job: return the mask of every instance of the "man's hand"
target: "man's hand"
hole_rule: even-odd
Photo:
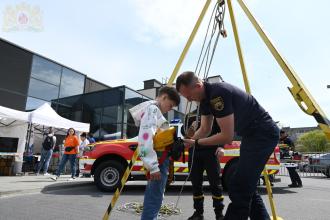
[[[161,174],[159,170],[158,172],[150,174],[150,180],[160,180],[161,178]]]
[[[188,145],[186,146],[190,147],[188,148],[193,147],[191,146],[195,144],[195,140],[191,139],[183,139],[184,143]]]
[[[186,137],[190,138],[194,136],[192,135],[194,135],[196,130],[197,130],[197,123],[195,120],[187,130],[186,133]]]
[[[216,158],[220,158],[224,156],[224,149],[222,147],[218,147],[215,153],[215,155],[218,157]]]

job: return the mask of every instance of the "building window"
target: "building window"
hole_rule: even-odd
[[[130,89],[126,88],[125,91],[125,104],[129,105],[130,106],[134,106],[142,102],[142,95]]]
[[[30,80],[29,90],[28,95],[33,97],[50,101],[53,99],[57,99],[58,97],[59,87],[49,83],[32,78]]]
[[[50,103],[44,100],[39,99],[31,97],[29,97],[27,98],[26,109],[24,110],[28,111],[36,109],[45,103]]]
[[[60,82],[61,72],[61,66],[55,63],[41,57],[34,55],[33,58],[32,68],[31,71],[31,75],[33,78],[41,80],[57,86],[59,86]]]
[[[62,74],[60,89],[60,98],[76,95],[81,94],[83,94],[84,89],[85,77],[85,76],[79,73],[69,69],[63,67]]]

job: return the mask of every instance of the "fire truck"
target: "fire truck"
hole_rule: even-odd
[[[97,142],[89,145],[85,148],[83,156],[80,160],[79,165],[80,172],[86,175],[93,175],[96,186],[102,191],[114,191],[120,184],[121,178],[133,155],[138,145],[137,138],[138,137],[130,139],[121,139]],[[224,156],[219,158],[221,169],[222,184],[225,189],[227,188],[229,180],[233,174],[238,164],[240,149],[240,141],[235,141],[224,146]],[[179,160],[174,162],[174,179],[177,181],[183,181],[189,176],[188,157],[188,151],[186,148],[183,161],[183,155]],[[267,162],[266,169],[269,175],[278,173],[280,166],[280,150],[277,146]],[[146,171],[143,166],[143,162],[138,158],[133,167],[128,181],[146,180]],[[181,130],[182,124],[170,124],[173,126],[179,131]],[[182,134],[178,133],[179,138]]]

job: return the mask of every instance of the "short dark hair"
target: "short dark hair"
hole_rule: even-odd
[[[87,136],[88,135],[84,132],[79,136],[86,138]]]
[[[176,88],[178,92],[179,90],[182,85],[187,86],[191,85],[194,81],[198,81],[199,79],[195,74],[195,73],[191,71],[188,71],[184,72],[177,77],[176,84]]]
[[[285,134],[287,132],[284,130],[280,130],[280,134]]]
[[[175,102],[175,103],[177,107],[180,103],[180,97],[178,93],[175,89],[175,88],[167,86],[165,86],[161,88],[160,88],[158,97],[159,96],[160,96],[164,94],[168,95],[168,98],[171,100]]]

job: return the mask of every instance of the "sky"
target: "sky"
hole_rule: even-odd
[[[134,89],[143,89],[143,80],[154,79],[164,81],[170,76],[204,4],[205,0],[100,0],[96,1],[72,0],[60,0],[54,1],[36,0],[24,1],[25,5],[34,8],[38,7],[41,13],[41,28],[37,30],[23,30],[9,31],[3,28],[8,8],[14,8],[24,2],[13,0],[0,0],[0,37],[72,68],[110,86],[125,85]],[[245,0],[246,3],[284,58],[288,61],[327,116],[330,117],[330,90],[326,88],[330,83],[330,29],[328,28],[330,1],[320,0],[315,3],[296,0]],[[297,127],[316,126],[314,118],[302,112],[287,89],[291,84],[266,47],[236,2],[232,1],[234,9],[252,93],[273,118],[283,126]],[[228,10],[226,10],[225,25],[229,37],[220,39],[209,75],[220,75],[228,82],[244,89],[243,81],[233,37]],[[216,1],[214,0],[209,10],[179,72],[195,69],[211,10]]]

